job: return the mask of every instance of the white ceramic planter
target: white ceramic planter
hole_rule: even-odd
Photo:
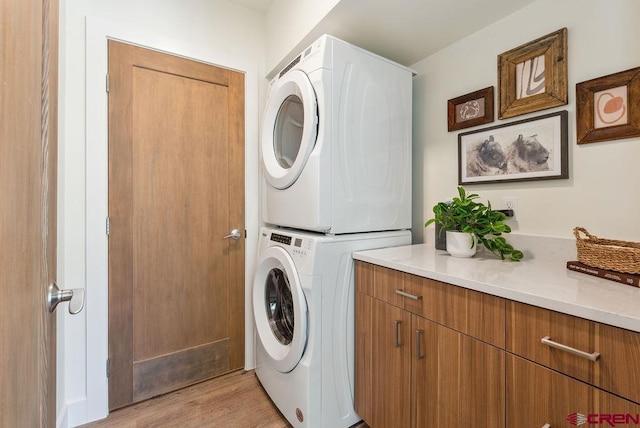
[[[477,242],[475,235],[467,233],[454,231],[446,231],[446,250],[451,256],[465,258],[473,257],[476,253],[477,247]]]

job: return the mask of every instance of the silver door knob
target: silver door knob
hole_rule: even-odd
[[[230,234],[223,237],[223,239],[232,238],[230,239],[238,240],[240,239],[242,235],[240,230],[238,229],[233,229]]]
[[[69,301],[69,313],[74,315],[78,313],[83,309],[85,300],[84,293],[84,289],[77,289],[61,290],[54,281],[49,287],[47,294],[47,299],[49,310],[49,312],[53,312],[59,303]]]

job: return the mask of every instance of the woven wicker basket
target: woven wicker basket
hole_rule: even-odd
[[[634,274],[640,274],[640,243],[599,238],[591,234],[585,229],[577,226],[574,230],[574,235],[576,239],[578,260],[585,265],[603,269]],[[581,235],[586,235],[586,238]]]

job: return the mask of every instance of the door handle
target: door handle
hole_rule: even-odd
[[[52,282],[48,288],[47,297],[49,312],[54,312],[59,303],[69,301],[69,313],[74,315],[78,313],[83,309],[85,301],[85,289],[75,289],[61,290],[54,281]]]
[[[238,229],[233,229],[230,234],[223,237],[223,239],[232,238],[230,239],[238,240],[240,239],[242,235],[240,230]]]

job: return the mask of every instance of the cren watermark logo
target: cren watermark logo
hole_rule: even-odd
[[[629,425],[631,424],[640,425],[640,414],[633,415],[628,413],[611,414],[607,413],[591,413],[586,415],[581,413],[576,412],[567,416],[566,421],[573,425],[578,426],[586,424],[595,425],[603,425],[613,427],[624,425]]]
[[[578,426],[587,423],[587,416],[583,414],[579,413],[576,412],[569,415],[568,415],[566,419],[570,424]]]

